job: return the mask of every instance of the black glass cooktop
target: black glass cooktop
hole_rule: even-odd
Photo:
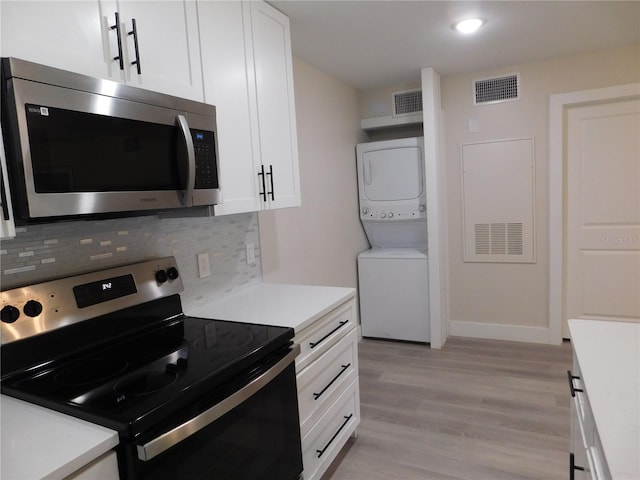
[[[289,344],[293,336],[293,329],[180,316],[164,323],[162,327],[126,338],[63,360],[58,360],[5,380],[2,385],[3,393],[18,397],[104,425],[132,435],[177,411],[194,399],[209,395],[240,372],[249,370],[260,360]]]

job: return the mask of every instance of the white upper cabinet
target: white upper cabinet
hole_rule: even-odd
[[[257,133],[254,137],[254,146],[260,158],[259,167],[261,174],[264,167],[265,191],[261,189],[261,197],[265,208],[281,208],[301,205],[293,74],[289,19],[277,10],[263,2],[248,2],[252,37],[252,50],[248,58],[249,72],[252,68],[255,79],[255,97],[253,101],[257,119]]]
[[[249,81],[247,70],[245,34],[243,26],[243,3],[236,1],[199,1],[198,6],[198,13],[200,24],[200,37],[203,62],[203,69],[205,101],[216,106],[220,179],[223,203],[215,206],[215,214],[220,215],[261,210],[255,174],[251,127],[252,123],[249,103],[250,87],[255,81]]]
[[[201,67],[197,9],[195,0],[179,0],[148,1],[120,0],[118,1],[102,1],[102,12],[108,19],[113,19],[118,12],[124,69],[124,82],[142,88],[200,101],[203,100]],[[118,56],[117,43],[113,45],[115,34],[110,39],[113,56]]]
[[[25,1],[1,0],[0,5],[0,54],[4,57],[10,56],[96,77],[116,80],[120,77],[112,60],[107,61],[108,50],[107,45],[109,33],[101,23],[102,17],[98,0],[86,1]]]
[[[0,4],[1,42],[1,54],[56,67],[75,72],[126,83],[147,89],[196,100],[203,99],[196,4],[194,0],[144,1],[83,0],[79,1],[22,1],[2,0]]]
[[[199,1],[198,8],[203,68],[205,101],[217,107],[219,163],[223,203],[214,209],[217,215],[295,206],[300,205],[299,171],[289,23],[288,18],[263,2],[221,2]]]

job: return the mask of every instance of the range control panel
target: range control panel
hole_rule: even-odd
[[[165,257],[134,264],[88,273],[8,290],[1,292],[0,327],[2,345],[65,326],[153,300],[182,292],[184,287],[174,257]]]

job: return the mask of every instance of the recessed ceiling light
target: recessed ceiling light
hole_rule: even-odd
[[[469,18],[471,19],[466,19],[459,22],[454,25],[454,28],[459,32],[467,34],[475,32],[479,27],[483,25],[484,21],[482,19],[474,18]]]

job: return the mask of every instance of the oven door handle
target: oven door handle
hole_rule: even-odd
[[[212,423],[248,399],[275,378],[294,361],[300,352],[299,344],[293,344],[289,353],[268,370],[245,386],[222,401],[195,417],[148,442],[143,445],[136,445],[139,460],[148,461]]]

